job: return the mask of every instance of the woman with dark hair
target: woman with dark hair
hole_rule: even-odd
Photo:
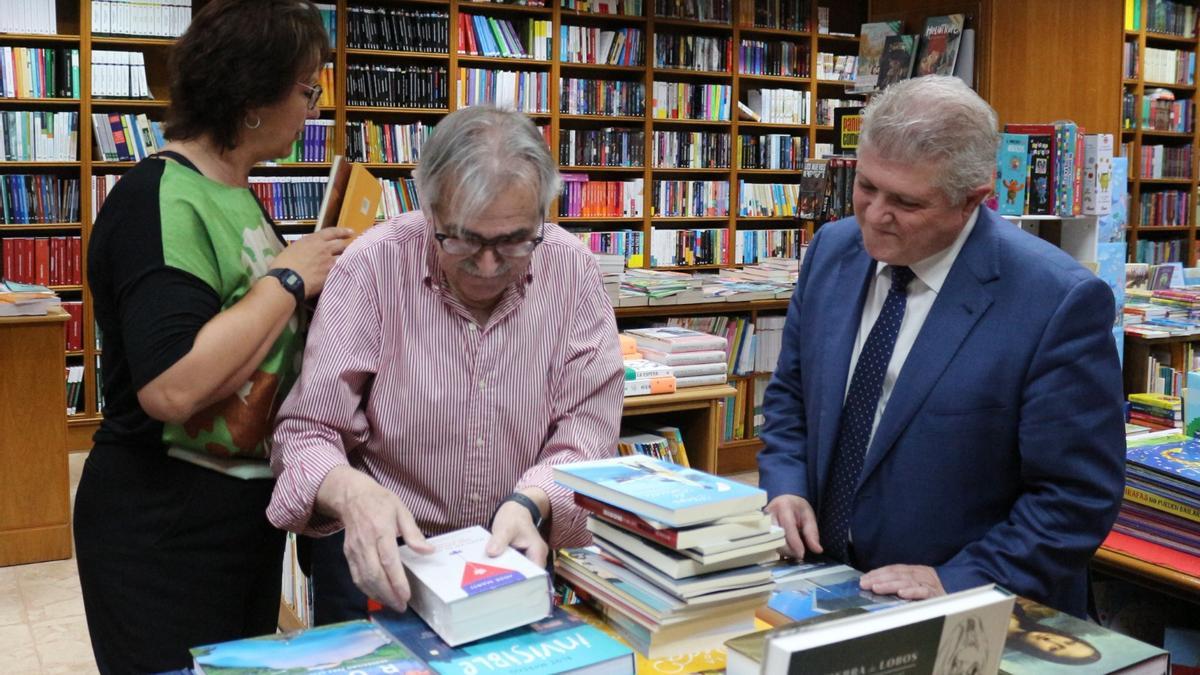
[[[92,230],[88,253],[88,276],[96,320],[103,335],[104,415],[80,482],[75,505],[75,536],[80,581],[95,658],[102,673],[158,672],[190,666],[189,647],[273,632],[277,621],[284,534],[268,524],[264,512],[272,492],[267,445],[275,412],[298,373],[304,333],[303,302],[320,291],[331,267],[349,241],[349,231],[336,228],[309,234],[287,248],[248,186],[254,164],[286,155],[317,110],[319,69],[328,57],[328,40],[318,10],[307,0],[212,0],[200,10],[173,49],[166,149],[129,170],[108,196]]]

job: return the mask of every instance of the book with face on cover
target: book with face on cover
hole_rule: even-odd
[[[382,185],[363,165],[351,163],[339,154],[334,159],[327,186],[320,205],[315,230],[331,227],[344,227],[352,230],[357,234],[361,234],[375,224],[375,218],[382,195]]]
[[[412,593],[409,605],[447,644],[454,646],[480,639],[536,621],[549,615],[551,610],[551,594],[546,570],[531,562],[516,550],[509,548],[495,558],[489,557],[484,550],[491,533],[481,527],[475,526],[427,539],[436,551],[427,555],[418,554],[407,546],[401,546],[399,552],[407,573]]]

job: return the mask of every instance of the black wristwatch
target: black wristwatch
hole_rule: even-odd
[[[298,307],[303,305],[305,301],[305,289],[304,282],[301,276],[293,270],[285,268],[274,268],[268,270],[265,276],[270,276],[277,279],[285,290],[292,294],[296,301]]]
[[[497,510],[507,502],[515,502],[526,508],[530,512],[535,528],[540,529],[543,522],[543,516],[537,504],[530,497],[518,492],[514,492],[506,498],[498,505]]]

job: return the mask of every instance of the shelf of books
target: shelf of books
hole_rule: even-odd
[[[1154,264],[1178,261],[1190,267],[1198,260],[1196,228],[1197,163],[1193,149],[1196,139],[1195,120],[1197,31],[1195,5],[1167,0],[1152,2],[1126,0],[1125,27],[1123,49],[1121,155],[1128,157],[1130,199],[1128,241],[1130,262]]]
[[[252,187],[287,234],[301,234],[312,226],[333,154],[364,163],[385,187],[381,213],[388,216],[419,207],[411,177],[421,146],[441,116],[465,105],[493,103],[522,109],[542,129],[566,176],[553,216],[598,252],[622,255],[629,267],[693,271],[746,265],[768,255],[797,256],[804,226],[794,210],[804,160],[832,144],[831,109],[845,94],[864,9],[823,0],[717,0],[682,3],[663,0],[515,0],[507,3],[460,0],[338,0],[320,5],[335,48],[322,76],[326,97],[291,156],[255,168]],[[107,193],[126,170],[160,147],[168,99],[167,55],[194,11],[191,0],[131,4],[109,0],[30,0],[0,19],[0,134],[14,140],[27,130],[42,142],[6,143],[0,165],[2,275],[58,287],[78,326],[68,333],[71,449],[87,448],[102,407],[98,385],[102,338],[95,329],[86,282],[86,250],[90,227]],[[31,64],[46,77],[25,77]]]

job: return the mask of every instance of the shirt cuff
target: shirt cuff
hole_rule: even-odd
[[[325,536],[343,529],[340,520],[315,512],[315,505],[318,491],[328,473],[338,466],[349,465],[345,457],[337,452],[322,452],[318,450],[306,450],[272,455],[272,466],[277,475],[277,480],[266,514],[270,523],[278,528],[312,536]]]
[[[538,465],[533,467],[524,474],[516,486],[516,490],[532,487],[541,488],[548,495],[550,503],[550,514],[543,514],[550,518],[550,534],[548,544],[553,551],[562,548],[586,546],[591,542],[590,534],[586,528],[586,512],[574,504],[573,491],[554,482],[552,467],[547,465]]]

